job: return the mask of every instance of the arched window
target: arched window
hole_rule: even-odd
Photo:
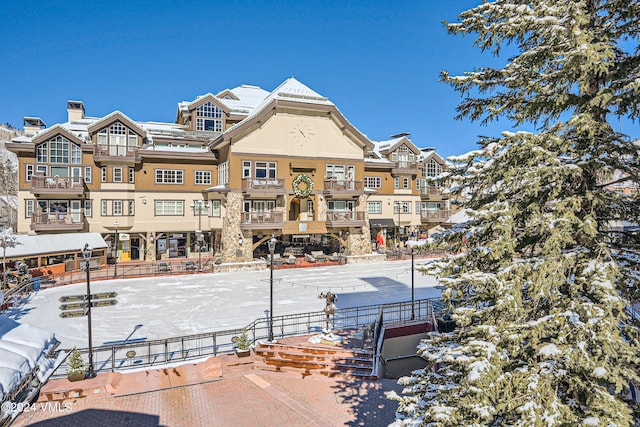
[[[78,165],[82,164],[82,152],[80,146],[70,141],[61,134],[36,146],[36,161],[38,165],[36,167],[37,172],[53,176],[66,177],[70,176],[69,169],[69,165]],[[80,176],[82,168],[74,167],[73,176]]]
[[[222,118],[222,111],[217,106],[210,102],[207,102],[196,109],[196,130],[201,131],[216,131],[221,132],[223,123]]]
[[[119,122],[115,122],[107,128],[100,130],[97,135],[97,141],[98,145],[102,151],[112,156],[126,156],[128,152],[131,152],[138,148],[138,135]]]

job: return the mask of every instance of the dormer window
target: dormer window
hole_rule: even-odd
[[[443,169],[441,165],[433,159],[429,159],[426,163],[424,167],[424,171],[423,172],[425,176],[431,177],[435,177],[441,175],[443,171]]]
[[[133,132],[119,122],[115,122],[107,128],[100,130],[97,135],[97,143],[101,150],[107,152],[112,156],[126,156],[128,152],[134,152],[138,147],[138,135]]]
[[[196,109],[196,130],[201,131],[214,131],[221,132],[223,127],[222,112],[216,105],[210,102],[207,102]]]
[[[58,136],[43,143],[36,146],[36,161],[39,163],[70,164],[79,164],[82,162],[81,158],[82,156],[80,147],[70,141],[62,136]]]

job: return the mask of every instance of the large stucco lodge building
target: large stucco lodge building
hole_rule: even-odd
[[[24,117],[25,133],[6,145],[19,156],[18,232],[33,234],[100,232],[112,246],[118,229],[118,260],[156,260],[162,258],[192,256],[198,249],[225,262],[247,261],[266,254],[266,241],[274,234],[279,242],[277,251],[299,254],[310,249],[359,255],[371,253],[379,232],[389,246],[418,233],[424,233],[447,220],[451,213],[446,195],[425,178],[440,174],[448,165],[433,149],[419,149],[405,133],[386,141],[372,141],[349,122],[332,102],[291,77],[270,93],[256,86],[244,85],[178,104],[175,123],[139,122],[117,110],[103,117],[87,117],[82,101],[67,101],[68,121],[48,127],[39,117]],[[198,246],[199,229],[204,238]]]

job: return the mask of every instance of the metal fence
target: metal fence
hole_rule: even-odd
[[[267,340],[269,333],[269,323],[267,318],[262,318],[250,323],[246,328],[211,332],[149,341],[124,341],[120,343],[93,347],[94,372],[123,370],[162,365],[234,352],[232,338],[246,331],[252,341]],[[373,327],[381,312],[384,313],[385,324],[409,322],[411,318],[411,302],[398,303],[338,309],[329,321],[333,330],[343,330]],[[311,334],[320,331],[325,327],[326,315],[323,311],[273,317],[274,338],[282,338],[290,336]],[[414,301],[415,321],[421,321],[431,319],[433,315],[433,298]],[[53,378],[66,376],[66,361],[53,374]],[[88,348],[79,350],[87,360]]]

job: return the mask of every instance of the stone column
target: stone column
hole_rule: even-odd
[[[243,197],[242,193],[236,192],[230,192],[227,197],[226,206],[226,214],[223,220],[223,224],[221,236],[222,249],[221,252],[223,262],[246,262],[253,260],[251,232],[248,231],[246,237],[240,227],[243,203]],[[239,246],[239,237],[243,236],[243,245]]]

